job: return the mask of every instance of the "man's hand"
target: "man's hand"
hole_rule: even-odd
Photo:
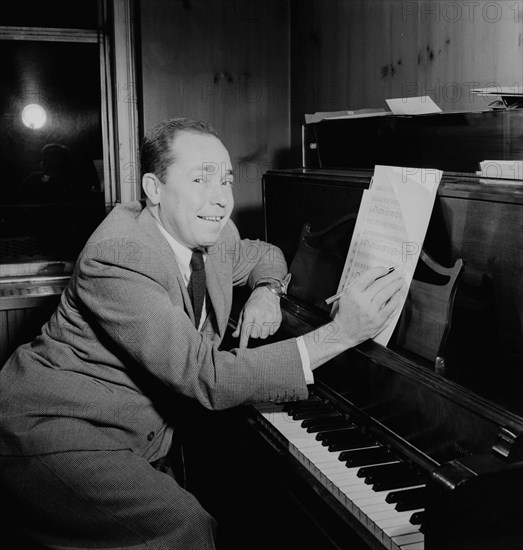
[[[383,267],[368,270],[352,283],[338,302],[338,308],[332,323],[304,335],[304,341],[308,351],[311,369],[314,369],[346,350],[359,344],[366,340],[375,336],[390,323],[407,290],[407,286],[401,274],[397,270],[387,275],[388,269]]]
[[[406,284],[401,273],[397,271],[387,274],[387,267],[378,267],[369,270],[356,279],[350,286],[340,299],[334,321],[339,331],[339,336],[344,339],[351,347],[377,335],[390,323],[406,292]]]
[[[232,336],[236,338],[240,336],[239,348],[245,348],[250,337],[264,339],[276,332],[280,325],[282,318],[280,306],[280,298],[268,289],[264,287],[259,287],[253,291],[243,308],[240,314],[237,327]]]

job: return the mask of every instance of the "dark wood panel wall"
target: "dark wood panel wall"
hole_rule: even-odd
[[[523,85],[523,0],[503,0],[495,2],[484,0],[464,1],[434,0],[291,0],[291,117],[293,161],[300,162],[299,146],[301,138],[300,127],[304,113],[386,107],[385,99],[399,97],[429,95],[444,111],[455,110],[473,111],[486,109],[491,99],[470,94],[471,88],[492,85],[514,87]]]
[[[480,110],[488,108],[488,99],[471,95],[470,88],[489,85],[523,86],[523,0],[473,1],[421,0],[142,0],[139,4],[143,90],[143,125],[146,130],[162,119],[180,114],[205,119],[215,124],[230,152],[238,174],[235,218],[244,234],[261,234],[261,175],[269,168],[295,167],[301,164],[301,123],[306,112],[385,107],[385,98],[428,95],[444,110]]]
[[[259,236],[263,235],[261,177],[266,170],[275,166],[284,167],[289,165],[290,128],[289,79],[289,0],[142,0],[139,5],[143,94],[143,124],[145,131],[162,120],[176,116],[185,116],[209,121],[216,127],[230,153],[236,176],[234,192],[236,204],[234,216],[244,235]]]

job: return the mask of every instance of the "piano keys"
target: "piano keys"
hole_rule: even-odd
[[[418,366],[375,344],[368,343],[342,358],[336,365],[321,366],[309,400],[282,404],[260,404],[255,406],[249,422],[275,448],[308,472],[327,493],[323,498],[332,508],[332,514],[348,516],[373,537],[365,549],[483,550],[498,548],[516,550],[523,541],[516,518],[523,517],[523,420],[450,384],[446,388],[436,373],[415,373]],[[362,370],[369,370],[380,386],[363,397]],[[386,399],[387,394],[395,394],[399,389],[405,392],[405,401]],[[388,378],[382,374],[388,367],[394,372]],[[455,423],[448,422],[449,415],[455,417]],[[410,416],[419,417],[409,425]]]
[[[326,418],[320,414],[321,408],[316,407],[319,417],[312,413],[304,420],[299,421],[299,412],[311,404],[320,404],[327,410],[332,408],[328,403],[314,396],[307,401],[289,405],[262,404],[255,407],[268,430],[272,430],[273,435],[286,441],[290,453],[312,473],[388,550],[424,550],[424,537],[419,514],[425,509],[421,493],[409,493],[407,497],[402,499],[401,492],[425,490],[426,476],[359,429],[348,417],[340,412],[329,418],[345,421],[334,429],[327,423],[323,427],[318,423]],[[356,453],[357,465],[352,464],[350,459]],[[345,439],[336,437],[346,435]],[[338,443],[333,445],[333,439]]]

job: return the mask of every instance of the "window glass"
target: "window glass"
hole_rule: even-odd
[[[102,132],[101,121],[100,61],[98,43],[45,42],[14,40],[0,40],[0,57],[3,61],[3,77],[0,83],[0,160],[2,195],[0,215],[0,263],[32,259],[36,250],[41,257],[64,260],[75,257],[92,231],[104,217]]]
[[[10,2],[8,9],[4,7],[1,18],[3,26],[17,26],[61,28],[96,29],[98,22],[98,2],[94,0],[80,2],[68,0],[25,0],[17,2]]]

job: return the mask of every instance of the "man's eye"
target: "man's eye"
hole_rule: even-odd
[[[203,178],[197,178],[193,180],[196,183],[204,183],[205,181],[205,179]]]
[[[234,180],[230,179],[228,180],[224,180],[222,181],[222,185],[227,186],[233,186],[234,184]]]

